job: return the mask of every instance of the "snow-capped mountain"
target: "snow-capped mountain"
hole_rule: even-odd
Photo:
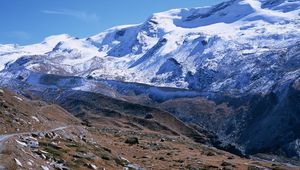
[[[294,79],[300,75],[299,65],[300,39],[300,1],[296,0],[232,0],[212,7],[185,9],[176,9],[154,14],[145,22],[141,24],[115,27],[92,37],[80,39],[67,35],[59,35],[46,38],[42,43],[24,46],[12,45],[0,45],[0,52],[1,59],[0,70],[22,56],[27,56],[28,60],[24,64],[28,70],[63,75],[72,75],[105,79],[119,80],[168,87],[187,88],[213,92],[220,91],[235,93],[249,92],[254,93],[265,93],[275,88],[279,84],[284,84]]]

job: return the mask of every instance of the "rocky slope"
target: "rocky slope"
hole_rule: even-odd
[[[142,106],[128,107],[128,103],[120,103],[116,105],[122,105],[129,108],[131,113],[117,113],[124,116],[117,116],[110,111],[99,110],[93,106],[94,110],[87,112],[85,116],[80,116],[81,120],[74,117],[69,113],[56,105],[50,105],[44,102],[34,100],[18,95],[7,90],[1,90],[0,98],[2,103],[1,109],[0,120],[6,120],[6,123],[1,123],[1,130],[7,130],[0,133],[0,169],[19,169],[90,169],[122,169],[126,168],[139,170],[144,169],[246,169],[298,169],[296,167],[275,163],[270,163],[262,161],[246,159],[220,150],[197,143],[183,135],[179,134],[182,126],[169,118],[164,123],[168,125],[165,130],[158,129],[155,121],[164,121],[161,114],[157,115],[153,112],[153,117],[141,118],[137,122],[137,119],[128,119],[126,116],[143,114]],[[73,112],[81,112],[87,104],[80,104],[81,109],[77,109],[68,104]],[[109,103],[111,99],[106,98],[103,102]],[[111,102],[112,105],[119,102]],[[176,127],[180,127],[175,133]],[[14,117],[8,117],[12,114]],[[148,108],[148,112],[152,108]]]

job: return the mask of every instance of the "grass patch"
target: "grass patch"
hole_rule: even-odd
[[[251,170],[259,170],[261,169],[255,166],[250,166],[246,169]]]
[[[50,143],[42,142],[39,143],[39,144],[44,150],[50,154],[55,157],[59,157],[59,158],[63,156],[65,152],[65,150]]]
[[[126,162],[122,160],[121,159],[116,157],[115,159],[114,157],[114,160],[117,165],[124,166],[126,165]]]
[[[76,148],[76,152],[87,153],[89,150],[87,147],[83,146],[79,146]]]
[[[96,153],[95,154],[100,157],[104,160],[112,160],[112,157],[108,151],[102,148],[93,148],[93,149]]]
[[[69,162],[66,162],[66,166],[71,168],[72,169],[82,169],[82,166],[84,166],[86,162],[84,159],[79,159],[75,160],[71,162],[67,161]]]

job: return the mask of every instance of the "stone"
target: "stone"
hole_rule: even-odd
[[[222,162],[221,166],[232,166],[232,164],[224,161],[225,162]]]
[[[154,118],[152,114],[151,113],[147,113],[145,116],[145,119],[150,119]]]
[[[86,166],[91,169],[96,170],[98,169],[96,165],[89,163],[87,163]]]
[[[48,170],[50,169],[46,166],[42,166],[40,167],[44,170]]]
[[[139,165],[135,164],[128,164],[126,167],[130,170],[142,170],[142,169]]]
[[[14,158],[15,161],[18,166],[23,167],[22,164],[18,159]]]
[[[126,143],[131,145],[138,144],[139,144],[139,141],[137,137],[128,137],[125,142]]]

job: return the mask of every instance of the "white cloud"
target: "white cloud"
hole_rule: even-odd
[[[80,11],[68,9],[62,9],[60,10],[42,10],[41,12],[46,14],[55,15],[61,15],[74,17],[85,22],[96,23],[98,23],[99,19],[97,15],[93,13],[89,13],[84,11]]]

